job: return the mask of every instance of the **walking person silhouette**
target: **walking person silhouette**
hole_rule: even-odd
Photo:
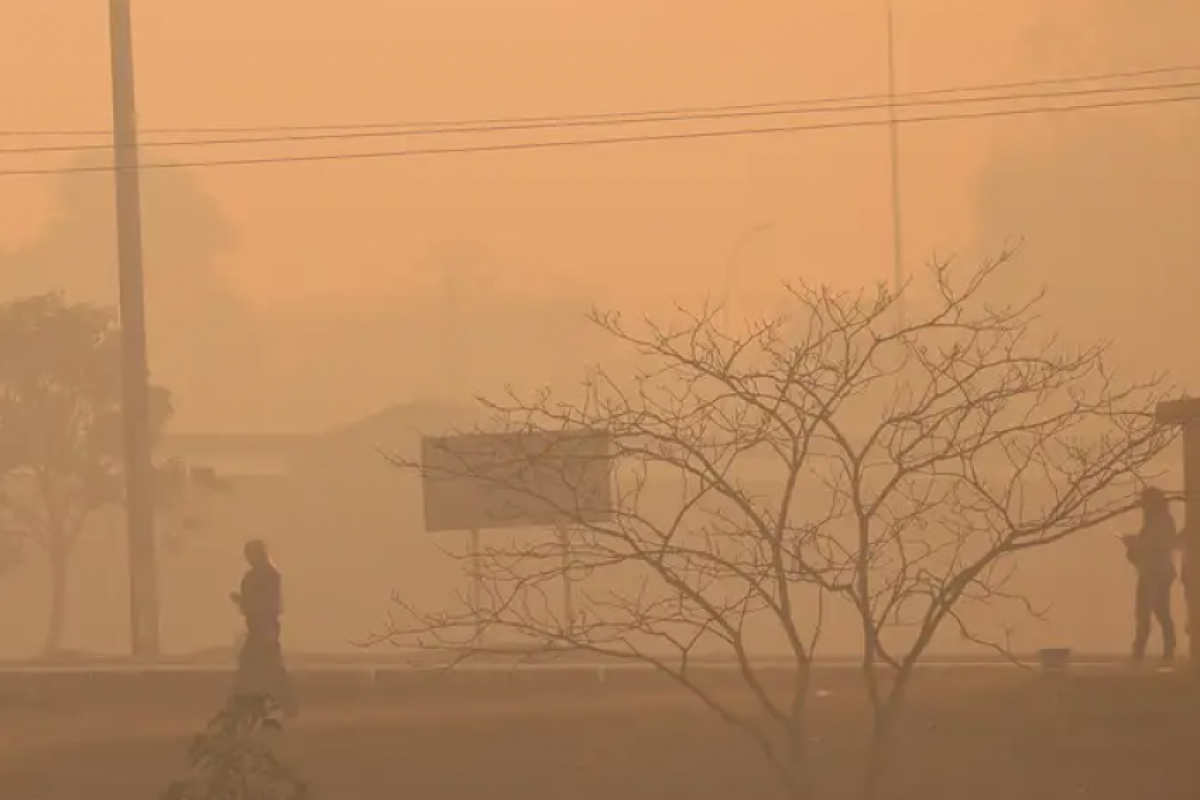
[[[242,614],[246,625],[246,634],[239,653],[235,686],[235,694],[268,694],[277,702],[284,713],[291,716],[297,712],[297,706],[291,681],[283,661],[281,644],[282,576],[270,558],[266,544],[260,540],[252,540],[245,545],[244,555],[249,567],[241,580],[240,591],[231,594],[231,598]]]

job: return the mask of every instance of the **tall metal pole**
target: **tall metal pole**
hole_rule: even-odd
[[[467,254],[457,253],[440,265],[445,307],[445,322],[443,375],[450,404],[460,404],[466,401],[465,395],[469,394],[469,351],[465,326],[466,316],[463,309],[469,282],[475,275],[475,269]]]
[[[744,230],[735,241],[726,258],[722,303],[721,321],[726,333],[730,333],[730,307],[734,280],[743,254],[748,246],[758,237],[774,229],[777,224],[773,221],[760,223]]]
[[[461,298],[463,277],[457,266],[451,266],[444,276],[445,304],[445,322],[446,326],[444,346],[446,352],[444,370],[449,403],[455,405],[462,403],[464,357],[462,339]]]
[[[897,313],[900,324],[904,325],[905,315],[904,302],[900,294],[904,288],[905,274],[903,258],[903,231],[902,222],[899,154],[899,127],[896,112],[896,78],[894,0],[886,0],[888,97],[891,197],[893,243],[893,282],[894,290],[897,294]]]
[[[122,343],[123,421],[129,561],[132,655],[151,659],[159,654],[158,590],[155,545],[153,482],[149,420],[149,393],[146,342],[138,146],[130,0],[109,0],[109,7],[117,235],[119,270],[119,297]]]

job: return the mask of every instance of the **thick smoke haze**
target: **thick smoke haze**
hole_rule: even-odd
[[[174,432],[321,432],[407,404],[464,403],[473,393],[574,385],[586,364],[613,354],[582,317],[594,305],[653,316],[729,293],[729,308],[738,320],[778,306],[777,281],[793,277],[855,289],[891,277],[891,218],[886,130],[876,127],[656,144],[148,171],[144,179],[151,372],[175,394]],[[147,3],[136,9],[138,88],[147,163],[421,148],[420,137],[223,145],[161,144],[234,134],[156,133],[156,129],[340,124],[579,114],[876,94],[886,91],[883,4],[864,0],[813,5],[761,0],[724,4],[614,2],[585,9],[536,1],[410,4],[380,0],[319,4],[283,16],[274,8],[219,0],[201,5]],[[1051,316],[1070,337],[1114,336],[1128,364],[1167,370],[1193,385],[1200,371],[1183,339],[1200,333],[1186,305],[1198,289],[1196,112],[1192,107],[1152,107],[916,125],[901,130],[903,253],[917,296],[928,290],[917,270],[937,253],[970,260],[1022,240],[1011,289],[1049,288]],[[1190,35],[1200,23],[1190,4],[1166,2],[928,2],[897,4],[897,79],[900,92],[1122,70],[1196,60]],[[59,287],[76,299],[111,300],[115,294],[111,196],[106,175],[0,176],[0,290],[8,297]],[[107,30],[103,3],[14,3],[0,12],[6,39],[0,69],[26,79],[7,83],[0,129],[102,131],[109,126]],[[74,631],[92,646],[122,647],[120,584],[88,575],[73,587]],[[96,164],[96,153],[43,152],[0,156],[0,170]],[[1098,643],[1121,641],[1126,613],[1116,606],[1088,610],[1087,634]],[[213,544],[213,565],[270,516],[249,514]],[[377,594],[359,600],[363,620],[376,613],[410,553],[376,576]],[[114,533],[91,542],[119,569],[121,539]],[[112,624],[90,625],[83,612],[103,593]],[[1084,605],[1067,590],[1059,619],[1084,619]],[[53,142],[104,148],[103,134],[54,138]],[[486,137],[464,134],[438,140],[441,145],[477,145]],[[5,136],[10,147],[45,145],[45,137]],[[1102,572],[1117,581],[1123,567],[1105,550]],[[1052,586],[1062,577],[1042,563],[1031,568]],[[326,625],[312,640],[328,646],[338,636]],[[18,591],[37,592],[32,567]],[[504,143],[529,138],[520,132],[485,139]]]
[[[1200,0],[0,0],[0,800],[396,800],[943,800],[1196,800],[1200,582],[1200,354]],[[147,377],[140,348],[134,196],[140,186]]]
[[[979,179],[977,201],[980,249],[995,250],[1009,241],[1023,241],[1020,267],[1008,276],[1013,291],[1025,293],[1044,284],[1048,294],[1048,322],[1083,340],[1111,339],[1125,366],[1170,371],[1181,384],[1194,388],[1200,376],[1194,345],[1200,335],[1200,321],[1191,306],[1200,289],[1200,230],[1194,212],[1200,191],[1200,153],[1194,144],[1200,131],[1200,113],[1192,102],[1127,112],[1055,116],[1029,123],[1027,130],[996,148]],[[1200,54],[1190,33],[1200,25],[1200,8],[1160,1],[1096,3],[1091,14],[1093,36],[1068,36],[1081,22],[1063,9],[1049,13],[1036,41],[1035,57],[1047,72],[1084,75],[1168,65],[1195,65]],[[1150,75],[1131,84],[1189,83],[1194,74]]]

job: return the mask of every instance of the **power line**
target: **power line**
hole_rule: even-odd
[[[857,94],[771,102],[679,107],[661,109],[548,116],[526,116],[391,122],[260,126],[210,126],[142,128],[139,133],[161,135],[229,134],[380,130],[475,127],[542,123],[556,125],[561,123],[664,116],[671,117],[703,114],[790,108],[841,103],[879,102],[885,106],[892,96],[885,94]],[[1128,71],[1100,73],[985,84],[969,84],[896,93],[893,98],[917,98],[944,95],[1058,86],[1093,82],[1132,79],[1173,74],[1200,72],[1200,63],[1162,66]],[[110,129],[42,129],[38,130],[0,130],[0,137],[110,137]]]
[[[242,166],[287,163],[307,163],[480,153],[492,153],[674,141],[708,139],[878,127],[894,124],[905,125],[1073,112],[1078,111],[1178,104],[1200,101],[1200,93],[1172,97],[1144,98],[1059,106],[1038,106],[1019,109],[989,110],[902,118],[895,120],[877,119],[766,127],[664,133],[553,141],[523,142],[487,145],[249,158],[150,163],[141,165],[140,170]],[[0,170],[0,177],[112,172],[114,168],[107,166]]]
[[[844,113],[927,107],[941,107],[1015,101],[1200,89],[1200,81],[1120,87],[1099,87],[1082,89],[958,98],[946,98],[897,103],[868,103],[844,106],[814,106],[795,108],[757,108],[747,105],[747,110],[639,118],[566,119],[539,123],[410,129],[404,130],[379,130],[234,138],[184,140],[168,142],[142,142],[141,149],[172,147],[201,147],[329,141],[464,134],[552,130],[593,127],[606,127],[669,122],[704,122],[777,116],[805,116],[817,114]],[[0,149],[0,155],[33,154],[57,152],[85,152],[111,149],[111,143],[104,144],[32,146]]]

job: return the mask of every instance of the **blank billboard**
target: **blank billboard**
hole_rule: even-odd
[[[611,518],[612,511],[613,460],[609,437],[602,432],[576,431],[569,432],[483,433],[423,438],[421,459],[425,524],[427,532],[549,526],[585,521],[598,522]]]

